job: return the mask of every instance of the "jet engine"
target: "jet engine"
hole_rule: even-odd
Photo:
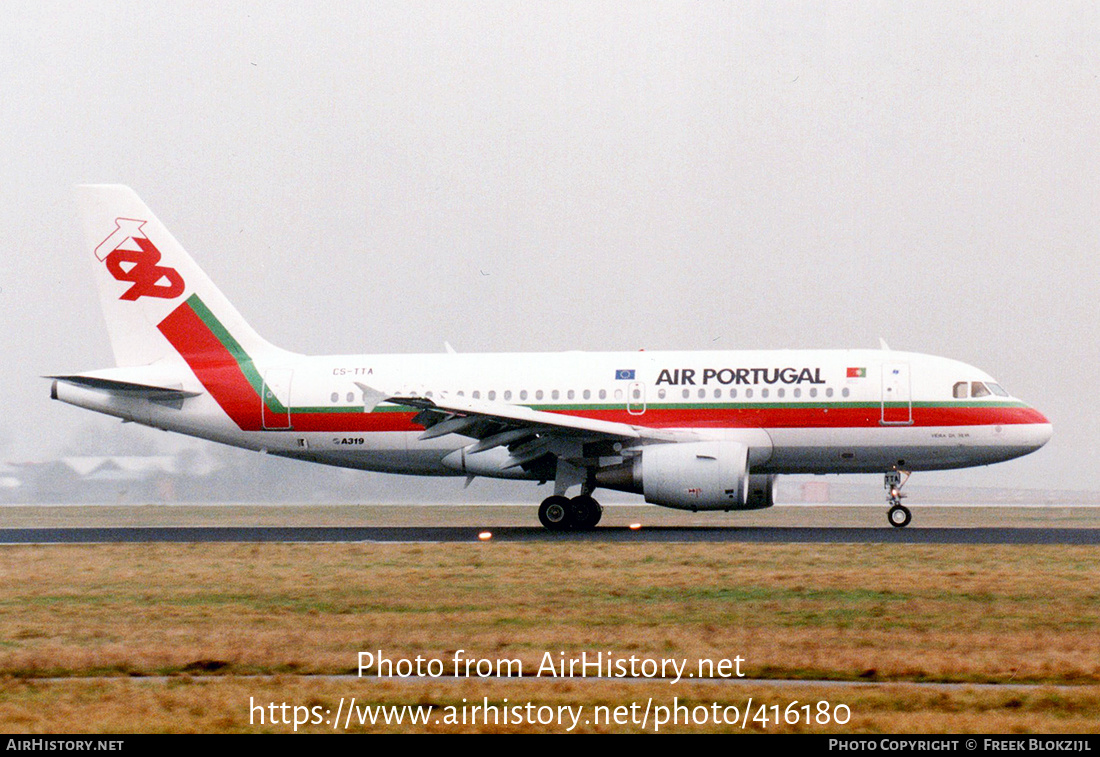
[[[639,455],[622,465],[596,472],[596,483],[606,488],[642,493],[648,503],[691,511],[745,509],[749,499],[748,446],[740,442],[720,441],[647,445]]]
[[[748,510],[753,509],[762,509],[771,507],[775,504],[776,482],[778,477],[773,474],[750,474],[748,485],[748,495],[745,503],[740,509]]]

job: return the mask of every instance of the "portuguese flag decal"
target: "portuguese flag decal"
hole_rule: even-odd
[[[866,367],[848,367],[847,370],[847,378],[866,378]]]

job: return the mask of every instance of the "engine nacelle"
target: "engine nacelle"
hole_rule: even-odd
[[[740,509],[763,509],[774,506],[777,486],[777,476],[773,474],[750,474],[748,485],[748,495],[745,503]]]
[[[699,442],[650,445],[643,448],[639,461],[635,461],[635,477],[640,472],[642,492],[647,502],[672,508],[691,510],[717,510],[744,509],[749,499],[748,447],[744,443],[725,441]]]

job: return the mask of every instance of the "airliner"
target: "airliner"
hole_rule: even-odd
[[[817,350],[484,354],[441,353],[308,357],[281,349],[261,339],[130,187],[88,184],[77,189],[89,259],[93,267],[116,365],[108,369],[52,376],[51,398],[136,423],[275,455],[341,467],[403,474],[531,480],[554,487],[537,512],[544,527],[554,530],[586,530],[597,526],[603,510],[592,494],[599,488],[641,494],[649,504],[692,511],[741,511],[773,506],[778,474],[873,473],[883,475],[890,525],[903,528],[912,520],[900,490],[911,472],[985,465],[1019,457],[1042,447],[1052,436],[1051,422],[979,369],[951,359],[887,349]]]

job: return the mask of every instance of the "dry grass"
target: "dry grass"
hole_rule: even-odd
[[[1100,587],[1095,548],[1042,546],[543,544],[490,543],[461,545],[333,544],[74,545],[0,548],[0,624],[1,728],[5,730],[249,730],[247,700],[334,703],[342,696],[405,704],[498,696],[589,705],[677,697],[744,705],[747,696],[766,697],[768,705],[816,697],[849,704],[854,718],[843,730],[984,732],[1093,730],[1100,721]],[[861,681],[934,681],[1084,684],[1071,690],[920,691],[876,687],[747,689],[740,685],[552,681],[410,683],[308,678],[288,674],[329,674],[355,671],[358,651],[382,651],[393,659],[421,656],[449,661],[460,647],[473,657],[521,659],[528,674],[537,668],[544,653],[716,659],[742,656],[748,676]],[[27,680],[44,676],[167,675],[180,678],[162,683],[124,678],[57,683]],[[240,673],[285,676],[273,679],[240,678]]]
[[[475,717],[472,708],[486,701],[500,709],[507,706],[568,707],[581,714],[574,732],[702,732],[915,733],[1096,733],[1100,708],[1100,686],[1070,689],[994,690],[971,687],[929,691],[910,687],[859,685],[836,687],[813,685],[624,683],[567,681],[549,682],[420,681],[408,683],[284,676],[261,678],[183,676],[169,679],[118,678],[57,681],[0,680],[0,730],[6,733],[259,732],[566,732],[571,722],[521,723]],[[433,706],[428,724],[360,723],[356,718],[333,725],[342,698],[346,709],[353,696],[359,709],[365,706]],[[691,714],[699,705],[711,712],[715,702],[730,721],[749,710],[748,723],[654,723],[655,707],[685,706]],[[786,723],[773,721],[776,706],[781,717],[789,704],[809,704],[815,717],[819,701],[829,703],[828,712],[847,707],[851,717],[846,724]],[[267,704],[321,708],[325,721],[293,728],[293,710],[287,711],[286,722],[271,723]],[[636,703],[635,717],[622,724],[595,719],[596,708],[629,707]],[[644,726],[640,718],[649,700],[655,706]],[[457,723],[446,723],[447,708],[457,714]],[[769,719],[760,721],[762,706]]]

